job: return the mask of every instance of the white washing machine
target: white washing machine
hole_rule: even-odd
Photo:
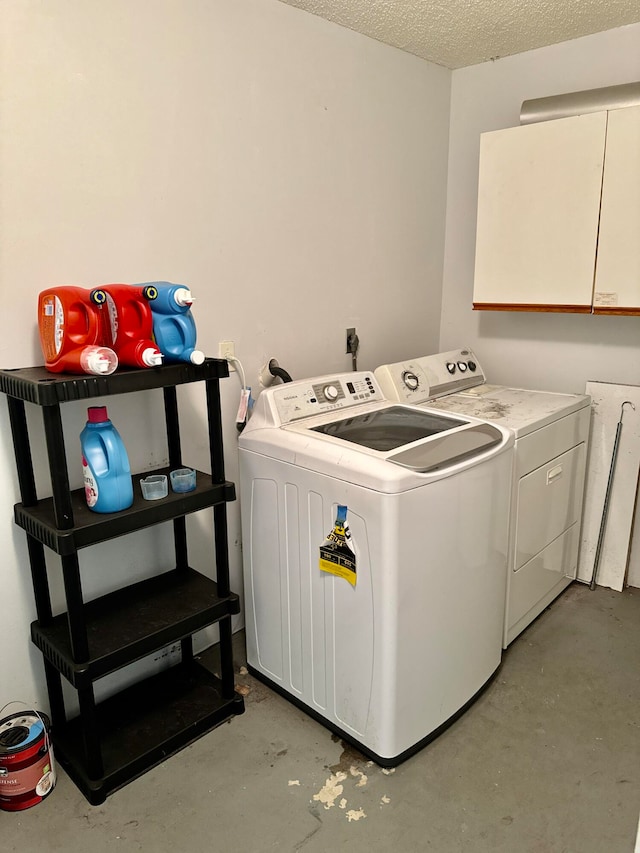
[[[394,766],[418,750],[465,710],[500,666],[508,536],[508,499],[514,440],[510,431],[472,417],[461,417],[387,402],[371,371],[285,383],[262,391],[248,425],[239,438],[247,652],[249,670],[383,766]],[[341,547],[351,554],[349,569],[325,561],[327,545],[342,532]]]
[[[505,648],[576,578],[590,419],[590,396],[510,388],[487,384],[480,364],[471,349],[461,349],[379,367],[374,371],[385,395],[391,399],[467,416],[474,416],[511,429],[515,435],[515,461],[512,487],[508,582],[503,644]]]

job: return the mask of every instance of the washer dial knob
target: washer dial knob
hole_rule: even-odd
[[[419,380],[417,375],[411,371],[404,371],[402,375],[402,379],[405,385],[409,390],[414,391],[419,387]]]
[[[454,374],[456,370],[456,364],[453,362],[447,362],[446,364],[446,368],[450,374]]]
[[[457,363],[458,369],[462,372],[466,372],[467,368],[467,363],[460,361]]]
[[[336,401],[339,396],[339,391],[335,385],[328,385],[323,388],[323,392],[325,397],[327,401],[332,402]]]

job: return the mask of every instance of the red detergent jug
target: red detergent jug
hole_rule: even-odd
[[[117,367],[118,359],[115,352],[107,346],[107,311],[91,299],[90,290],[76,286],[69,285],[50,288],[39,293],[38,314],[38,325],[41,345],[47,369],[52,372],[85,373],[103,375],[111,374]]]
[[[162,365],[163,359],[162,354],[152,339],[153,321],[148,299],[154,297],[143,294],[146,288],[125,284],[107,284],[90,292],[93,302],[104,304],[109,318],[109,345],[113,347],[121,364],[134,367],[149,367]]]

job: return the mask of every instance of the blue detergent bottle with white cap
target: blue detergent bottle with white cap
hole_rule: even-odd
[[[166,362],[188,362],[201,365],[205,359],[204,353],[196,348],[196,324],[190,309],[194,299],[189,288],[183,285],[160,281],[142,284],[143,294],[149,301],[153,317],[153,337]]]
[[[88,420],[80,435],[86,503],[90,510],[100,513],[112,513],[126,509],[133,504],[133,486],[129,461],[125,446],[116,428],[108,417],[107,410],[104,406],[88,407]]]

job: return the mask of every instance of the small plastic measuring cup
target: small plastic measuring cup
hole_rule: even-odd
[[[180,468],[170,472],[171,485],[174,492],[179,493],[189,492],[196,488],[196,473],[194,469],[188,468]]]
[[[157,500],[168,496],[168,484],[167,475],[162,475],[150,475],[140,480],[140,482],[143,498],[146,500]]]

